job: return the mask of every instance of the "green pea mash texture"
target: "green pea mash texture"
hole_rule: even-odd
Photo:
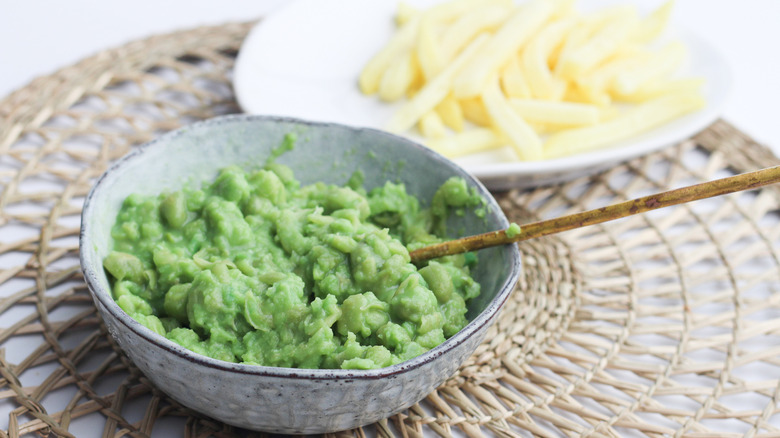
[[[224,168],[210,185],[152,196],[130,195],[123,203],[112,231],[114,249],[104,260],[116,302],[127,313],[148,328],[194,352],[224,361],[280,367],[366,369],[385,367],[415,357],[441,343],[466,325],[466,302],[481,293],[479,284],[470,276],[470,268],[476,261],[475,256],[448,256],[418,267],[411,263],[408,250],[442,241],[445,216],[472,208],[484,211],[484,201],[456,177],[445,182],[431,201],[431,208],[423,209],[416,198],[407,194],[403,185],[389,182],[366,193],[358,173],[344,186],[317,183],[302,187],[287,167],[272,162],[259,170],[248,173],[237,167]]]

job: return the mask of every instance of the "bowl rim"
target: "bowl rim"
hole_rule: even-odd
[[[121,309],[112,297],[110,292],[103,288],[98,280],[98,271],[95,266],[102,268],[102,262],[93,261],[89,251],[79,251],[81,269],[90,294],[98,302],[120,323],[136,335],[155,346],[199,366],[242,374],[271,377],[322,380],[372,380],[400,374],[423,366],[457,347],[492,321],[511,294],[521,269],[521,258],[517,245],[510,245],[510,270],[498,292],[486,307],[462,329],[439,345],[416,357],[388,367],[367,370],[337,369],[312,369],[277,367],[227,362],[196,353],[148,329]],[[358,133],[366,132],[371,135],[387,137],[414,149],[449,167],[471,184],[487,202],[491,211],[496,211],[499,221],[504,228],[509,226],[509,221],[493,196],[480,181],[455,163],[432,150],[413,141],[397,135],[371,128],[356,127],[337,123],[311,121],[291,117],[242,114],[233,114],[215,117],[187,125],[161,135],[139,146],[113,163],[98,179],[91,188],[85,199],[81,215],[79,247],[85,248],[92,243],[89,237],[90,223],[88,219],[96,208],[92,201],[105,184],[122,168],[142,159],[149,149],[184,135],[220,124],[263,122],[296,124],[311,127],[334,127]]]

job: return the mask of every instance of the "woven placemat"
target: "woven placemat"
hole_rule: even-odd
[[[423,436],[671,436],[702,437],[717,436],[780,437],[780,224],[777,217],[780,192],[771,188],[694,203],[524,243],[525,269],[512,298],[478,350],[451,379],[415,407],[375,425],[334,435]],[[0,101],[0,425],[2,437],[28,434],[74,436],[254,436],[187,410],[154,388],[106,335],[79,272],[77,234],[81,204],[91,184],[111,162],[157,134],[206,117],[237,111],[229,83],[235,54],[251,24],[230,24],[157,36],[102,53],[32,83]],[[777,163],[772,154],[724,122],[717,122],[693,139],[594,176],[560,185],[496,194],[509,217],[517,221],[554,216]]]

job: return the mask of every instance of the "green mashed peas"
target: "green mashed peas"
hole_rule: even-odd
[[[403,185],[389,182],[366,193],[357,174],[344,187],[319,183],[301,187],[287,167],[272,162],[260,170],[248,173],[237,167],[224,168],[209,186],[152,196],[132,195],[125,199],[112,230],[114,249],[103,261],[111,279],[113,296],[120,307],[144,326],[193,351],[219,360],[280,367],[365,369],[384,367],[415,357],[443,342],[466,325],[466,302],[481,292],[469,271],[475,260],[474,255],[445,257],[419,268],[410,263],[409,249],[441,241],[445,217],[449,212],[483,208],[485,202],[465,185],[463,179],[451,178],[436,192],[429,209],[421,209],[418,199],[407,194]]]

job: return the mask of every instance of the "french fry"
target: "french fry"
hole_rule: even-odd
[[[619,94],[626,95],[634,93],[644,84],[653,80],[663,79],[675,71],[682,63],[686,55],[685,47],[680,43],[670,43],[659,51],[650,56],[644,65],[634,65],[631,69],[618,73],[612,82],[612,90]]]
[[[556,77],[561,77],[562,68],[565,61],[571,54],[587,40],[591,33],[590,24],[581,18],[577,20],[577,25],[572,28],[565,37],[562,44],[551,52],[548,58],[548,64]]]
[[[551,17],[552,20],[557,20],[574,14],[575,12],[574,7],[577,1],[578,0],[557,0],[556,2],[555,9]]]
[[[507,5],[496,4],[477,8],[464,15],[447,27],[441,38],[441,46],[442,58],[446,63],[450,60],[478,34],[487,31],[492,31],[506,21],[507,17],[511,11],[511,7]]]
[[[401,25],[400,29],[376,55],[370,59],[360,74],[358,80],[359,88],[363,94],[370,95],[378,91],[383,73],[387,68],[405,52],[415,45],[423,18],[433,21],[452,21],[465,12],[481,4],[486,0],[456,0],[454,1],[440,4],[424,12],[416,12],[410,5],[400,6],[401,10],[395,21]],[[506,2],[512,0],[487,0],[491,2]]]
[[[609,58],[605,60],[604,64],[607,64],[617,60],[628,58],[635,56],[640,56],[648,53],[647,49],[643,46],[635,43],[627,42],[622,43],[618,44],[617,48]]]
[[[475,97],[473,98],[464,99],[458,101],[464,115],[465,119],[479,126],[488,127],[492,125],[492,120],[486,109],[481,97]]]
[[[550,55],[555,48],[562,44],[567,32],[576,22],[576,18],[570,17],[560,20],[551,22],[542,29],[537,36],[530,41],[522,53],[522,66],[529,88],[533,92],[531,97],[557,100],[561,98],[566,85],[554,78],[547,62]],[[514,97],[523,97],[521,96],[509,96]]]
[[[438,41],[435,34],[435,27],[436,23],[430,14],[426,14],[421,21],[416,49],[416,53],[419,64],[425,80],[429,81],[439,73],[445,64],[443,55]]]
[[[564,131],[550,136],[544,144],[544,158],[551,159],[576,154],[600,148],[646,131],[687,113],[700,109],[705,103],[703,97],[697,93],[687,93],[666,95],[639,105],[610,121],[591,126]]]
[[[505,146],[505,139],[498,135],[491,128],[475,128],[464,132],[437,139],[427,141],[426,145],[443,155],[451,158],[455,158],[476,153],[487,151],[499,148]]]
[[[591,38],[581,46],[577,48],[563,60],[560,70],[560,76],[567,79],[573,79],[592,70],[608,58],[617,50],[621,41],[625,40],[635,26],[638,20],[637,15],[627,13],[611,21],[602,28]]]
[[[418,93],[393,115],[388,125],[388,130],[392,132],[403,132],[410,128],[426,113],[436,107],[449,93],[455,76],[481,49],[489,38],[484,34],[479,36],[457,57],[434,78],[423,86]]]
[[[568,59],[571,56],[591,38],[598,30],[602,28],[608,23],[636,12],[633,6],[619,5],[606,8],[590,14],[578,17],[577,23],[568,34],[560,48],[551,52],[548,62],[557,77],[562,77],[562,70]]]
[[[637,51],[628,56],[620,57],[616,57],[588,74],[575,78],[573,81],[585,96],[592,99],[596,96],[607,93],[615,77],[624,72],[631,72],[646,66],[653,56],[645,51]]]
[[[496,128],[500,129],[506,136],[509,140],[519,158],[523,160],[539,160],[543,158],[542,143],[539,137],[522,117],[519,116],[512,108],[502,93],[497,78],[490,81],[482,96],[486,108]]]
[[[451,158],[510,145],[520,160],[548,159],[595,149],[616,143],[702,106],[701,79],[669,79],[682,63],[686,52],[680,44],[672,44],[651,51],[648,44],[658,37],[667,24],[674,0],[670,0],[647,16],[640,19],[633,5],[618,5],[587,14],[580,14],[573,10],[574,0],[529,0],[515,7],[512,0],[448,0],[426,10],[417,10],[406,4],[400,4],[396,18],[400,29],[395,36],[364,68],[359,79],[360,88],[366,94],[378,92],[380,99],[390,101],[406,96],[406,101],[387,123],[388,130],[400,133],[417,126],[433,148]]]
[[[691,93],[699,91],[705,83],[704,78],[682,78],[682,79],[655,81],[644,85],[634,93],[629,95],[625,95],[617,94],[616,100],[629,103],[641,103],[654,98],[660,97],[661,95],[675,93]]]
[[[381,79],[378,92],[378,96],[383,100],[389,102],[396,101],[405,95],[415,78],[415,63],[414,58],[411,54],[406,54],[399,60],[386,69]]]
[[[611,105],[600,108],[599,121],[601,123],[613,120],[621,115],[621,112],[616,105]]]
[[[500,79],[503,91],[508,97],[521,98],[529,98],[532,96],[530,87],[521,68],[520,62],[518,57],[512,57],[510,60],[501,72]]]
[[[419,63],[415,54],[411,54],[410,59],[411,65],[412,63],[413,76],[412,80],[407,89],[406,94],[406,98],[409,99],[413,97],[420,89],[425,83],[422,72],[420,68]]]
[[[641,21],[631,34],[631,39],[636,42],[641,43],[648,43],[654,40],[663,32],[667,25],[674,5],[674,0],[667,0],[664,4],[654,11],[647,17]]]
[[[465,120],[462,108],[451,94],[450,94],[434,108],[441,118],[445,125],[457,132],[462,132],[464,128],[464,122]]]
[[[418,123],[418,128],[424,137],[432,139],[442,138],[447,135],[447,130],[442,120],[436,111],[432,111],[427,113],[421,117]]]
[[[419,9],[418,9],[404,1],[398,2],[395,18],[395,22],[398,27],[402,26],[409,22],[412,17],[420,13]]]
[[[575,83],[569,83],[569,86],[565,92],[563,100],[576,103],[591,104],[601,107],[608,107],[612,102],[611,96],[604,91],[594,88],[582,87]]]
[[[627,4],[619,4],[601,9],[590,14],[585,19],[592,33],[604,27],[611,22],[627,18],[632,16],[637,17],[637,10],[635,5]]]
[[[532,122],[529,121],[528,124],[533,130],[537,135],[545,135],[557,131],[561,129],[566,129],[571,127],[566,126],[562,126],[542,123]]]
[[[471,12],[477,8],[482,8],[494,4],[501,4],[508,6],[512,6],[512,0],[456,0],[448,2],[441,3],[434,6],[427,11],[435,21],[446,22],[453,22],[467,13]]]
[[[601,111],[598,106],[579,103],[567,102],[559,102],[531,99],[508,99],[513,110],[528,123],[538,123],[543,124],[575,126],[580,125],[591,125],[599,122]]]
[[[479,95],[490,76],[496,74],[501,66],[505,64],[511,56],[518,52],[529,39],[533,35],[549,20],[555,9],[554,1],[542,0],[534,0],[521,6],[495,33],[479,56],[471,63],[456,77],[453,90],[457,98],[473,97]]]
[[[405,24],[401,28],[381,50],[368,62],[359,76],[358,83],[361,92],[368,95],[374,94],[378,91],[381,79],[385,71],[392,62],[400,58],[414,43],[418,33],[420,21],[420,16],[416,15]]]

